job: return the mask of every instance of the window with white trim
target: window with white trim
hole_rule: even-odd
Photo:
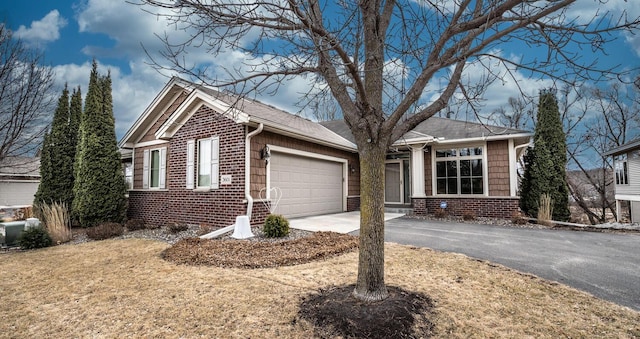
[[[143,157],[143,189],[165,189],[166,167],[166,147],[158,148],[159,149],[144,150]]]
[[[186,185],[187,189],[193,189],[194,187],[198,189],[219,189],[219,136],[209,138],[196,140],[189,140],[187,143],[187,172]]]
[[[614,156],[615,175],[617,185],[628,185],[628,174],[627,153]]]
[[[483,147],[465,147],[461,148],[435,150],[436,180],[436,194],[454,194],[465,195],[476,194],[474,195],[484,194],[483,151]]]

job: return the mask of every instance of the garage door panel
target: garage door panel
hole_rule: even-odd
[[[343,172],[342,163],[276,152],[272,152],[270,167],[271,187],[279,187],[282,192],[282,197],[275,212],[290,217],[341,212],[343,208],[343,183],[342,178]]]

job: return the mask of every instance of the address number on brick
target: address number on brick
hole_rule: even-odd
[[[220,180],[220,184],[223,185],[228,185],[232,184],[232,175],[221,175]]]

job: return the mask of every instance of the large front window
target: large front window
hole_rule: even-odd
[[[483,161],[483,147],[467,147],[463,148],[435,150],[436,172],[436,190],[437,194],[484,194]]]
[[[617,185],[628,185],[628,171],[627,158],[627,154],[622,154],[614,157],[615,175]]]

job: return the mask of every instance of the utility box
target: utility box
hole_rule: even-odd
[[[10,222],[0,223],[0,228],[4,229],[4,246],[17,246],[17,241],[21,234],[24,230],[25,226],[25,221],[16,221]]]

